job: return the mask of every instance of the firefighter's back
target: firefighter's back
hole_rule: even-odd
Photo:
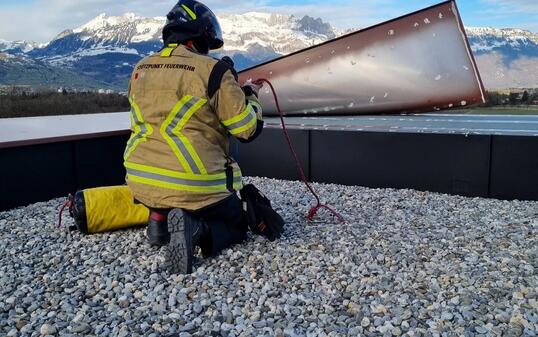
[[[211,99],[208,95],[208,84],[211,72],[218,61],[208,56],[198,54],[181,45],[171,45],[156,54],[144,59],[136,66],[131,77],[129,92],[133,133],[127,145],[124,157],[127,174],[127,182],[137,200],[152,208],[180,208],[196,210],[221,200],[230,195],[230,171],[227,180],[226,169],[230,164],[227,132],[213,110]],[[236,164],[232,164],[232,184],[239,185],[241,180],[239,168]]]

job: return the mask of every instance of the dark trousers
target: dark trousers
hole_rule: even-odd
[[[184,210],[185,217],[185,221],[205,222],[207,230],[198,243],[202,250],[204,257],[215,256],[225,249],[235,244],[243,242],[247,236],[247,224],[243,215],[242,202],[236,194],[234,194],[217,203],[196,211],[188,211]]]

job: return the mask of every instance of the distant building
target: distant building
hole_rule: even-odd
[[[28,85],[0,85],[0,95],[19,95],[30,94],[35,92],[35,90],[32,86]]]
[[[522,93],[526,90],[525,89],[517,88],[505,88],[507,89],[502,89],[490,90],[493,92],[498,92],[499,94],[508,95],[512,94],[513,93],[519,93],[524,94]]]

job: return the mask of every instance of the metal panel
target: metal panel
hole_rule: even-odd
[[[476,104],[485,102],[484,89],[466,37],[463,25],[454,0],[447,2],[359,31],[240,72],[240,80],[268,78],[276,88],[284,114],[359,114],[417,112],[426,112]],[[266,115],[274,115],[276,110],[273,98],[267,86],[259,94]]]

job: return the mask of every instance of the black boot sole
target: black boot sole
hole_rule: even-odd
[[[173,274],[187,274],[192,273],[193,253],[192,230],[192,226],[186,225],[184,219],[183,211],[179,209],[173,209],[168,216],[168,230],[170,234],[170,241],[165,250],[165,261],[168,271]]]

